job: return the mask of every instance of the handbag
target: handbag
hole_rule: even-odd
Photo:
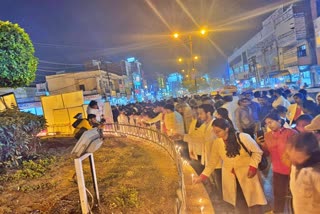
[[[268,162],[267,158],[263,153],[261,159],[261,160],[259,164],[258,165],[258,169],[261,171],[265,170],[268,166],[269,163]],[[251,156],[252,154],[252,152],[248,150],[245,146],[241,141],[239,135],[241,134],[238,132],[237,131],[236,136],[238,141],[245,151]]]

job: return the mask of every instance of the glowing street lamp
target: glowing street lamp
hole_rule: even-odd
[[[185,72],[184,68],[183,70],[180,71]]]
[[[198,60],[198,56],[195,56],[194,59],[197,60]]]
[[[179,34],[178,33],[174,33],[173,36],[175,39],[179,38]]]
[[[179,58],[178,61],[181,62],[182,62],[182,58]]]
[[[207,30],[203,28],[203,30],[202,28],[200,32],[203,36],[204,35],[207,33]]]

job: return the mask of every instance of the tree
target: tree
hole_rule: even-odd
[[[35,78],[35,73],[37,68],[38,60],[34,55],[34,48],[28,34],[17,24],[13,24],[7,21],[6,22],[0,21],[0,87],[22,87],[30,84]]]

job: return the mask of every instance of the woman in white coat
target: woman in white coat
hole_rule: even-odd
[[[218,138],[213,143],[211,153],[208,164],[200,176],[194,179],[194,183],[199,183],[207,179],[207,178],[215,168],[217,164],[219,164],[222,158],[223,163],[222,166],[222,183],[223,199],[237,208],[242,213],[263,213],[261,205],[267,204],[263,189],[259,180],[257,168],[260,161],[261,161],[262,151],[254,140],[248,134],[242,133],[237,133],[232,127],[228,121],[224,119],[216,119],[213,123],[213,130]],[[251,156],[247,153],[238,140],[240,140],[245,147],[251,152]]]

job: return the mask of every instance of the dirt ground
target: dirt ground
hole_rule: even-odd
[[[108,137],[100,149],[94,155],[97,176],[101,202],[101,207],[93,206],[92,213],[112,213],[116,214],[121,213],[174,213],[176,193],[178,186],[178,177],[175,165],[165,151],[150,143],[144,142],[122,137]],[[17,179],[0,183],[0,213],[17,213],[21,214],[30,213],[50,213],[54,214],[77,213],[81,213],[78,188],[74,178],[75,172],[73,159],[75,158],[70,153],[76,141],[71,138],[50,138],[42,141],[41,153],[46,157],[56,156],[55,161],[51,164],[45,174],[39,178]],[[90,192],[94,194],[89,167],[89,163],[86,159],[84,163],[84,169],[86,180],[86,185]],[[17,171],[9,171],[8,174],[13,174]],[[91,199],[89,196],[88,200],[91,206]]]

